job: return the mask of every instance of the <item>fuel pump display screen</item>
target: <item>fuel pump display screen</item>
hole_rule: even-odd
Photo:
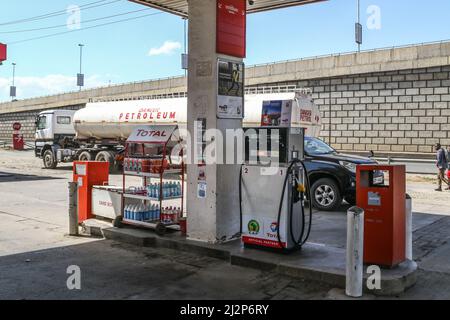
[[[273,163],[287,163],[289,155],[288,154],[288,146],[289,128],[247,128],[245,131],[245,161],[248,163],[268,163],[269,161]]]

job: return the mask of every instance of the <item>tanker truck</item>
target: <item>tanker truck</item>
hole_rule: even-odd
[[[156,99],[108,102],[88,103],[86,107],[77,111],[67,110],[52,110],[40,112],[36,120],[35,147],[35,156],[43,159],[44,167],[48,169],[54,169],[60,163],[66,163],[76,161],[101,161],[110,162],[112,168],[118,170],[121,165],[121,154],[124,149],[125,142],[136,127],[143,124],[164,125],[172,124],[182,128],[186,128],[187,122],[187,98],[168,98],[166,99]],[[303,91],[295,92],[245,95],[245,116],[243,122],[243,127],[251,127],[260,126],[263,121],[286,121],[286,117],[281,117],[266,120],[262,114],[263,104],[272,101],[281,101],[292,107],[292,121],[314,123],[307,128],[307,136],[318,136],[320,132],[320,112],[310,96]]]

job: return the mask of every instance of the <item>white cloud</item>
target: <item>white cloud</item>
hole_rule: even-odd
[[[168,55],[172,54],[176,51],[181,48],[181,43],[172,41],[165,41],[163,45],[157,48],[151,48],[148,54],[149,56]]]
[[[55,74],[42,77],[15,77],[15,84],[17,88],[17,99],[22,99],[50,95],[72,91],[76,91],[78,87],[76,85],[76,76],[69,76],[58,74]],[[106,78],[98,75],[95,75],[87,77],[86,76],[84,89],[103,86],[107,86],[109,82]],[[0,101],[9,101],[9,88],[12,82],[12,78],[4,78],[0,77]]]

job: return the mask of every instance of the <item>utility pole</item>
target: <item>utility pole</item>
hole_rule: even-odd
[[[16,93],[15,78],[15,73],[16,63],[12,63],[13,68],[12,85],[10,88],[10,96],[13,101],[16,97]]]
[[[360,0],[357,0],[357,22],[355,25],[355,42],[357,43],[358,47],[358,51],[359,53],[361,49],[362,39],[362,27],[360,19]]]
[[[184,24],[184,52],[182,55],[182,69],[186,70],[185,71],[185,76],[187,76],[188,64],[187,44],[187,18],[183,18]]]
[[[79,73],[77,76],[77,85],[79,86],[79,90],[81,91],[83,86],[84,86],[84,75],[82,72],[82,57],[83,49],[84,45],[83,44],[79,44],[80,52],[80,66]]]

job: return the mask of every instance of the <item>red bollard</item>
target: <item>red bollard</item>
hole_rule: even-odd
[[[23,151],[24,149],[24,142],[23,135],[14,133],[16,134],[13,134],[13,149],[19,151]]]

